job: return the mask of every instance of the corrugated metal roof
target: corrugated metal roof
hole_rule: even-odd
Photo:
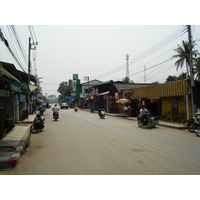
[[[19,82],[21,82],[11,74],[5,69],[1,63],[0,64],[0,76],[5,76],[11,79],[12,80]]]
[[[120,90],[131,89],[135,89],[136,88],[143,87],[151,85],[152,84],[147,84],[135,83],[129,84],[131,83],[113,83],[117,89],[119,93],[120,92],[122,91]]]

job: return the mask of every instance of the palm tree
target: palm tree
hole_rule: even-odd
[[[188,68],[188,64],[190,64],[190,53],[189,42],[187,41],[182,41],[182,46],[178,45],[178,48],[173,50],[178,53],[177,54],[177,55],[172,56],[172,58],[178,58],[178,59],[175,63],[176,67],[177,65],[177,71],[179,67],[183,68],[184,63],[186,63],[186,67],[188,75],[189,75]],[[198,53],[198,51],[197,50],[193,50],[194,46],[194,42],[193,41],[191,46],[192,52],[192,57]]]
[[[200,81],[200,57],[199,57],[195,60],[194,69],[194,75],[196,75],[196,79]]]

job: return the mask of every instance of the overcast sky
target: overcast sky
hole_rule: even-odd
[[[72,78],[73,74],[77,73],[81,82],[84,82],[84,76],[89,76],[90,80],[97,79],[102,81],[115,80],[113,81],[122,80],[126,75],[126,71],[127,65],[126,54],[129,54],[129,63],[128,61],[130,79],[136,82],[145,82],[150,83],[155,81],[164,82],[169,75],[179,75],[183,72],[186,72],[186,67],[177,71],[173,63],[177,60],[166,61],[171,58],[177,45],[181,44],[182,40],[188,40],[188,35],[186,31],[181,37],[181,31],[185,28],[181,25],[177,26],[173,25],[139,25],[119,26],[109,25],[105,26],[101,25],[81,26],[73,25],[75,26],[65,25],[58,26],[48,25],[33,25],[34,32],[38,43],[36,50],[32,50],[31,58],[36,60],[36,66],[32,60],[32,74],[38,73],[38,77],[43,77],[41,85],[44,93],[51,94],[57,94],[56,91],[59,85],[63,81],[67,81]],[[22,26],[14,25],[23,46],[27,56],[28,54],[28,38],[31,36],[27,25]],[[12,63],[20,70],[20,69],[3,42],[0,43],[1,53],[1,61]],[[192,26],[193,39],[200,39],[200,26]],[[6,38],[11,45],[13,38],[10,37],[7,26],[2,26]],[[27,69],[27,64],[21,55],[22,53],[17,49],[17,53],[25,69]],[[196,49],[200,50],[200,41],[197,41]],[[165,61],[166,63],[160,64]],[[146,72],[144,70],[146,66]]]
[[[35,35],[34,41],[38,43],[36,50],[31,50],[32,74],[37,73],[38,77],[41,77],[43,93],[52,94],[58,94],[56,91],[60,83],[71,79],[74,73],[78,74],[80,81],[84,83],[84,76],[89,76],[90,80],[97,79],[101,81],[115,80],[113,81],[122,80],[126,75],[127,62],[125,54],[129,54],[129,73],[130,79],[136,83],[140,83],[144,82],[149,83],[156,81],[163,83],[169,75],[175,75],[177,76],[186,71],[185,67],[177,71],[174,65],[175,60],[166,61],[173,56],[175,48],[184,40],[188,40],[188,36],[187,32],[182,35],[183,23],[179,25],[173,25],[173,20],[166,25],[164,21],[160,21],[159,25],[147,25],[150,24],[155,24],[159,18],[161,10],[157,10],[151,13],[155,15],[146,15],[138,13],[134,6],[134,12],[138,14],[133,16],[133,22],[138,21],[131,26],[130,19],[126,15],[131,16],[131,8],[124,6],[128,9],[127,12],[121,12],[116,20],[116,10],[112,10],[109,16],[105,18],[105,14],[107,14],[112,5],[108,0],[107,6],[102,14],[102,22],[98,16],[92,23],[91,19],[96,16],[94,10],[83,10],[84,14],[90,12],[94,15],[82,15],[79,13],[78,18],[72,18],[70,25],[51,25],[52,24],[64,24],[63,18],[55,23],[55,18],[63,11],[62,7],[45,23],[49,25],[37,25],[45,22],[40,12],[40,18],[35,21],[31,18],[30,22],[32,22]],[[18,23],[14,26],[22,44],[26,55],[28,55],[28,38],[31,37],[28,26],[23,24],[30,24],[28,20],[24,22],[24,14]],[[25,62],[21,52],[17,46],[14,38],[10,33],[7,24],[11,24],[12,20],[7,20],[9,22],[1,26],[5,37],[12,46],[14,42],[17,56],[23,64],[24,67],[27,71],[27,61]],[[0,47],[1,51],[0,60],[6,62],[13,63],[20,70],[21,70],[2,41],[0,41]],[[192,27],[192,35],[194,40],[200,39],[200,26],[196,25]],[[200,51],[200,41],[197,41],[196,49]],[[98,4],[97,14],[99,14],[102,6]],[[76,15],[67,7],[68,14]],[[171,6],[171,11],[170,15],[172,15],[175,8]],[[148,18],[153,16],[154,21],[149,21]],[[121,9],[119,3],[116,3],[118,9]],[[55,7],[51,4],[50,11]],[[66,24],[70,21],[66,18]],[[34,16],[38,16],[37,12]],[[37,60],[34,63],[33,59]],[[83,22],[80,20],[84,18]]]

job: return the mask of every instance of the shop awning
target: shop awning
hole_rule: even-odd
[[[29,85],[29,89],[31,92],[38,88],[38,86],[35,86]]]
[[[23,83],[15,81],[10,80],[5,78],[1,76],[0,77],[1,78],[7,82],[10,83],[11,90],[15,91],[16,92],[21,92],[21,90],[29,91],[29,88],[27,84],[25,83]]]
[[[39,99],[38,97],[37,100],[40,100],[38,101],[43,102],[43,100]]]
[[[14,81],[21,82],[16,78],[5,69],[1,63],[0,64],[0,77],[4,75],[8,77],[13,80],[16,80]]]
[[[100,96],[101,95],[105,95],[109,94],[110,91],[107,91],[105,92],[97,94]]]

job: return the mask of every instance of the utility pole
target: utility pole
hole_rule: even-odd
[[[192,42],[191,27],[190,25],[187,25],[188,31],[189,48],[190,52],[190,61],[189,65],[190,73],[191,91],[192,108],[193,119],[195,117],[196,109],[195,94],[195,84],[194,79],[193,64],[193,60],[192,49],[193,45]]]
[[[31,45],[36,45],[39,43],[37,41],[36,44],[34,43],[31,44],[31,37],[29,37],[28,52],[28,77],[27,84],[29,87],[30,81],[30,75],[31,69],[30,71],[31,67],[31,60],[30,62],[31,58],[30,56],[31,50],[36,50],[36,46],[34,46],[34,47],[33,49]],[[28,105],[27,106],[29,111],[30,101],[30,90],[28,93],[27,103]]]
[[[31,50],[36,50],[36,45],[38,45],[38,42],[34,43],[31,43],[31,37],[29,37],[28,52],[28,84],[30,84],[30,73],[31,69],[30,71],[31,67],[31,61],[29,60],[31,60],[30,56]],[[32,45],[34,45],[33,49],[32,46]]]
[[[127,65],[126,72],[126,77],[129,78],[129,62],[128,64],[129,58],[129,54],[126,54]]]
[[[28,54],[28,86],[30,83],[30,64],[31,66],[30,58],[31,44],[31,39],[29,36],[29,42],[28,51],[29,49]]]

